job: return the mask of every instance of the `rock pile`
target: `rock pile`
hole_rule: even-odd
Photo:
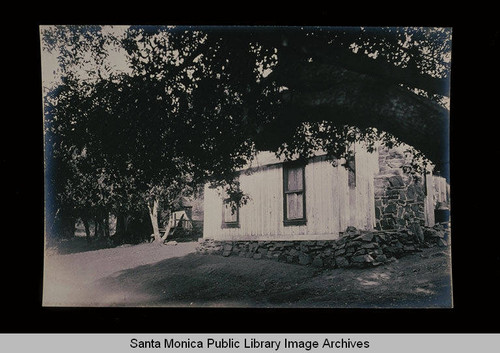
[[[215,254],[225,256],[237,256],[256,259],[269,259],[282,262],[313,266],[319,268],[371,267],[390,262],[407,254],[421,251],[422,248],[437,246],[447,246],[448,231],[441,225],[433,227],[422,227],[416,223],[407,229],[392,231],[360,231],[353,227],[348,227],[345,232],[340,234],[340,238],[336,240],[296,241],[216,241],[212,239],[200,239],[197,250],[201,254]]]

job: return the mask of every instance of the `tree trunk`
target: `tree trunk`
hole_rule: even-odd
[[[124,218],[124,232],[127,233],[129,232],[129,228],[131,217],[131,215],[126,215]]]
[[[402,141],[419,150],[435,164],[448,163],[449,112],[438,104],[415,94],[402,87],[386,84],[372,77],[366,77],[359,74],[338,68],[337,78],[327,89],[312,92],[302,89],[297,83],[297,88],[290,92],[284,91],[283,96],[284,102],[279,115],[276,119],[264,127],[257,140],[257,149],[265,149],[276,150],[281,143],[292,138],[295,131],[304,121],[315,122],[327,120],[331,125],[338,126],[348,125],[362,128],[375,127],[380,131],[385,131],[395,136]],[[336,71],[332,65],[331,72]]]
[[[74,236],[76,227],[75,226],[76,222],[76,218],[74,217],[69,217],[64,220],[63,231],[63,237],[66,238],[70,238]]]
[[[171,216],[170,212],[168,215],[168,219],[165,229],[165,231],[163,235],[163,239],[166,240],[169,234],[172,227],[170,220],[170,214]]]
[[[86,218],[82,218],[82,222],[84,226],[86,235],[86,239],[89,244],[91,241],[91,235],[89,222],[87,218],[85,217]]]
[[[101,234],[101,230],[99,226],[100,226],[99,221],[99,219],[100,218],[96,217],[94,219],[94,238],[99,238]]]
[[[108,238],[109,238],[110,234],[109,217],[109,213],[105,212],[105,214],[103,218],[103,226],[104,236]]]
[[[128,226],[127,217],[122,213],[117,213],[116,215],[115,213],[116,219],[116,225],[115,232],[113,237],[115,241],[120,242],[121,242],[126,238],[127,230],[127,224]]]
[[[159,203],[157,199],[155,199],[150,203],[148,205],[149,214],[153,230],[153,235],[155,242],[161,243],[164,239],[161,235],[159,231],[158,218],[158,209]]]
[[[61,212],[60,214],[56,216],[53,227],[52,231],[54,238],[70,238],[75,235],[76,223],[76,218],[70,214],[65,212]]]
[[[123,232],[124,224],[124,216],[121,214],[115,214],[116,220],[115,231],[115,235],[119,235]]]

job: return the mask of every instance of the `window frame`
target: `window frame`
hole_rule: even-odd
[[[283,163],[282,167],[283,175],[283,222],[284,226],[293,226],[304,225],[307,223],[306,210],[306,193],[305,172],[306,162],[302,161],[296,161],[292,162]],[[301,193],[302,197],[302,218],[288,219],[287,210],[287,195],[295,193]],[[288,170],[294,168],[302,168],[302,190],[288,190]]]
[[[231,228],[239,228],[240,226],[240,222],[239,211],[240,207],[237,205],[235,210],[236,214],[236,221],[227,222],[225,219],[225,209],[226,205],[230,204],[231,202],[230,198],[225,198],[227,199],[223,199],[222,206],[222,212],[221,227],[222,229]]]

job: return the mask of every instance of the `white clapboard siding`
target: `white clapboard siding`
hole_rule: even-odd
[[[435,208],[434,195],[434,177],[430,174],[425,174],[425,187],[426,195],[424,200],[424,204],[425,224],[428,226],[433,227],[435,224],[435,217],[434,212]]]
[[[373,183],[374,167],[378,168],[378,164],[373,162],[379,159],[375,154],[369,154],[361,147],[356,153],[356,188],[350,191],[348,185],[348,176],[345,168],[339,165],[334,167],[331,162],[322,157],[314,157],[305,165],[306,225],[283,226],[283,173],[282,164],[269,165],[241,172],[239,178],[241,190],[250,197],[249,201],[239,209],[239,228],[222,228],[222,198],[217,190],[205,187],[205,204],[204,237],[222,240],[323,240],[338,238],[339,233],[351,225],[361,229],[372,229],[375,222]]]
[[[442,206],[437,203],[441,203],[449,207],[450,200],[449,189],[449,185],[444,177],[434,175],[430,174],[426,174],[426,195],[424,203],[424,208],[426,225],[430,226],[434,226],[435,222],[435,217],[434,212],[436,208]]]
[[[438,176],[434,176],[435,196],[436,203],[437,202],[441,202],[446,204],[449,202],[448,195],[448,186],[445,178],[443,177]]]
[[[356,181],[356,187],[349,192],[354,191],[355,196],[349,206],[351,220],[351,224],[357,228],[367,230],[373,229],[375,222],[374,194],[373,181],[375,172],[378,172],[378,155],[375,153],[370,153],[360,144],[356,144],[355,149]]]
[[[350,191],[348,185],[348,171],[343,167],[339,165],[337,168],[338,173],[338,177],[336,182],[338,186],[338,192],[339,214],[339,229],[343,230],[347,228],[350,224]]]

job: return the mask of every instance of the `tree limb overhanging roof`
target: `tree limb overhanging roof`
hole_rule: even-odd
[[[287,89],[283,94],[285,103],[280,116],[268,126],[267,133],[274,135],[282,133],[282,139],[290,135],[292,131],[304,121],[317,121],[326,120],[335,125],[350,125],[362,128],[373,127],[391,134],[422,152],[435,163],[446,163],[448,158],[449,116],[448,110],[430,99],[417,95],[411,88],[424,90],[429,94],[438,94],[447,95],[449,91],[449,80],[415,72],[411,69],[403,69],[382,60],[375,60],[362,55],[350,53],[346,51],[331,49],[331,53],[318,51],[314,53],[321,60],[313,60],[309,63],[303,63],[278,65],[268,77],[287,83]],[[272,146],[272,142],[267,141],[266,147]],[[267,135],[262,140],[271,138]]]

